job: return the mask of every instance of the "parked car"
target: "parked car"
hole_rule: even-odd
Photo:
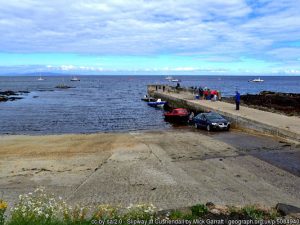
[[[189,114],[188,110],[184,108],[176,108],[169,112],[164,113],[165,118],[167,121],[180,122],[188,122]]]
[[[213,130],[227,130],[227,132],[230,128],[230,122],[228,121],[219,114],[214,112],[210,112],[208,113],[201,113],[194,117],[193,119],[194,125],[195,123],[195,128],[204,128],[208,131]]]

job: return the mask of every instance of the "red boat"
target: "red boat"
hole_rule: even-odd
[[[174,109],[170,112],[168,112],[164,113],[165,119],[168,120],[180,122],[187,122],[189,117],[189,113],[187,109],[183,108],[177,108],[175,109]]]

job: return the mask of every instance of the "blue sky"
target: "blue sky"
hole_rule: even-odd
[[[5,1],[1,0],[0,13],[0,74],[52,72],[59,73],[94,74],[213,74],[220,75],[224,74],[295,75],[300,75],[300,6],[298,1],[294,0],[183,0],[56,0],[49,1],[33,0],[15,0]]]

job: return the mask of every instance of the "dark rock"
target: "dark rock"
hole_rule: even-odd
[[[300,212],[300,208],[294,206],[281,203],[278,203],[276,206],[277,211],[283,215],[284,216],[286,216],[292,214],[299,214]]]
[[[1,91],[0,94],[0,102],[11,101],[13,101],[18,100],[23,98],[21,97],[16,97],[25,93],[30,93],[27,91],[20,91],[16,92],[14,91],[8,90],[6,91]]]
[[[0,102],[3,102],[8,101],[8,98],[4,96],[0,96]]]
[[[22,97],[9,97],[8,99],[9,101],[13,101],[23,99]]]
[[[55,87],[56,88],[60,89],[64,89],[75,88],[64,84],[60,84]]]
[[[17,95],[17,93],[13,91],[9,90],[1,92],[0,91],[0,95],[8,96],[13,95]]]
[[[300,94],[296,93],[286,93],[267,91],[263,91],[258,94],[251,94],[241,95],[241,103],[248,106],[263,110],[283,113],[289,115],[300,115]],[[234,97],[225,98],[223,100],[227,102],[234,103]]]
[[[207,202],[206,205],[208,208],[214,208],[215,206],[215,204],[211,202]]]

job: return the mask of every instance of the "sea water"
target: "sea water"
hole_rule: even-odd
[[[0,76],[0,91],[10,90],[17,91],[29,91],[30,93],[22,95],[23,99],[14,101],[0,102],[0,134],[32,134],[36,135],[47,134],[80,133],[111,132],[119,132],[145,130],[151,130],[168,129],[172,126],[163,120],[163,111],[155,108],[149,107],[146,102],[140,101],[147,90],[147,84],[167,84],[176,85],[176,83],[168,82],[164,76],[80,76],[80,82],[70,82],[71,76],[46,76],[44,81],[37,81],[38,77],[28,76]],[[300,93],[300,77],[260,77],[265,81],[261,83],[253,83],[247,81],[257,77],[235,76],[179,76],[175,77],[182,80],[181,85],[186,87],[197,86],[207,87],[221,91],[223,96],[227,96],[234,95],[235,90],[239,90],[242,94],[249,93],[258,93],[263,90]],[[56,89],[55,86],[62,83],[75,88],[65,89]]]

